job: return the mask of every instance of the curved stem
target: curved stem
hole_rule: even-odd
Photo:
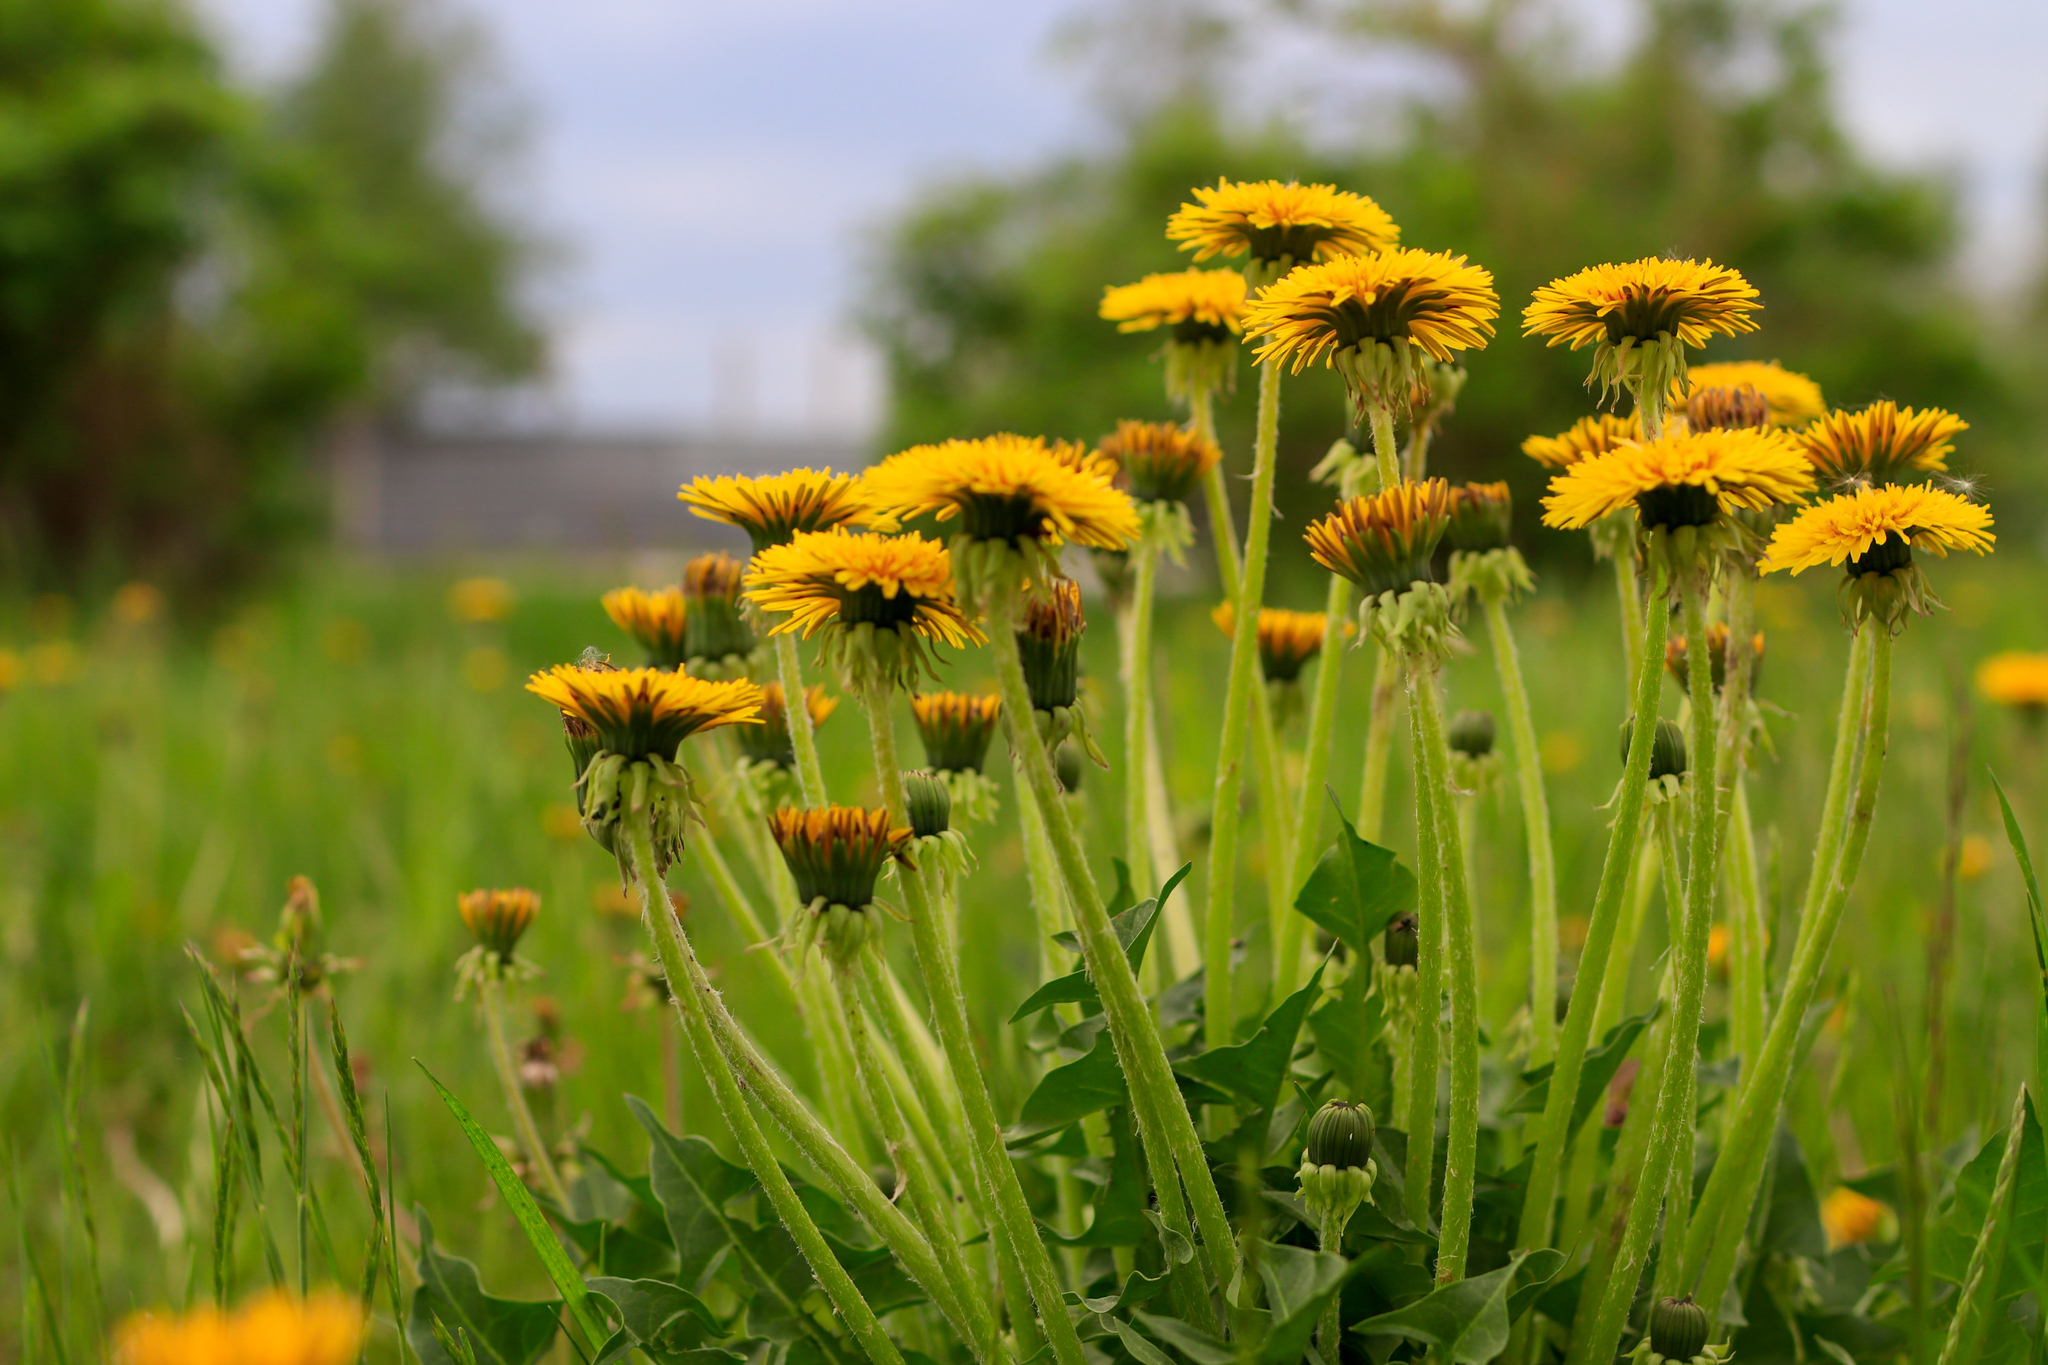
[[[1863,627],[1870,636],[1868,683],[1859,707],[1852,695],[1845,697],[1845,708],[1853,706],[1864,714],[1859,735],[1840,737],[1863,748],[1854,801],[1824,898],[1797,942],[1783,991],[1761,1047],[1753,1075],[1738,1094],[1724,1146],[1700,1198],[1684,1249],[1688,1281],[1700,1284],[1699,1302],[1717,1306],[1732,1276],[1743,1233],[1763,1175],[1770,1141],[1782,1112],[1790,1074],[1797,1061],[1802,1027],[1869,839],[1887,743],[1893,638],[1880,621]]]
[[[797,777],[802,804],[812,808],[826,806],[829,800],[816,745],[814,729],[808,708],[796,637],[792,632],[772,635],[778,672],[784,693],[788,728],[797,764]]]
[[[1217,765],[1208,874],[1208,923],[1205,929],[1205,1037],[1210,1048],[1231,1045],[1235,1018],[1231,971],[1243,763],[1257,674],[1256,639],[1258,615],[1262,603],[1271,524],[1279,409],[1280,365],[1271,361],[1261,365],[1252,488],[1243,567],[1234,599],[1235,619]]]
[[[1753,1073],[1764,1030],[1766,1009],[1765,965],[1767,949],[1763,902],[1745,775],[1738,771],[1733,778],[1731,824],[1724,858],[1729,884],[1730,1050],[1740,1058],[1741,1076]]]
[[[1066,1308],[1056,1273],[1009,1156],[973,1041],[955,957],[921,877],[907,876],[899,879],[912,929],[916,956],[946,1057],[962,1101],[971,1157],[992,1195],[997,1229],[1020,1265],[1056,1359],[1063,1365],[1080,1365],[1084,1352]],[[892,821],[909,824],[887,693],[877,684],[861,688],[861,699],[867,714],[877,778]],[[1031,725],[1028,691],[1019,711],[1006,695],[1005,708],[1013,725]],[[1013,623],[1008,619],[992,623],[1013,656],[1016,649]]]
[[[491,1058],[518,1136],[528,1161],[539,1181],[551,1198],[563,1209],[571,1207],[565,1188],[524,1096],[510,1048],[505,1027],[505,991],[503,981],[493,976],[485,976],[481,983],[480,997]]]
[[[1029,699],[1014,634],[1018,588],[1005,582],[991,595],[989,628],[1007,725],[1027,781],[1027,795],[1040,806],[1074,911],[1087,970],[1100,995],[1118,1062],[1129,1086],[1142,1142],[1166,1222],[1170,1206],[1179,1204],[1174,1181],[1174,1166],[1191,1202],[1203,1245],[1219,1286],[1229,1286],[1236,1269],[1236,1247],[1205,1152],[1175,1080],[1156,1021],[1112,927],[1067,807],[1060,803],[1051,761],[1029,726]]]
[[[1549,1244],[1558,1179],[1580,1076],[1600,993],[1584,988],[1604,978],[1640,832],[1656,714],[1661,694],[1666,618],[1662,569],[1646,611],[1644,648],[1636,672],[1632,714],[1637,716],[1615,806],[1615,815],[1569,1003],[1536,1144],[1517,1237],[1519,1248],[1531,1249]]]
[[[1399,688],[1400,668],[1391,652],[1376,643],[1372,647],[1376,656],[1374,678],[1370,701],[1356,828],[1359,837],[1371,843],[1383,840],[1386,791],[1390,767],[1395,724],[1395,702]]]
[[[1837,867],[1844,837],[1850,790],[1855,781],[1863,744],[1860,729],[1865,722],[1874,632],[1868,629],[1858,632],[1851,645],[1828,780],[1809,873],[1795,935],[1795,954],[1807,943]]]
[[[1507,716],[1510,749],[1524,821],[1531,896],[1530,1004],[1532,1029],[1531,1066],[1549,1062],[1555,1053],[1557,1034],[1555,1007],[1558,968],[1557,901],[1555,858],[1547,799],[1529,697],[1503,597],[1486,600],[1484,607]]]
[[[1147,836],[1150,841],[1156,878],[1178,869],[1185,861],[1178,845],[1159,737],[1158,710],[1156,703],[1148,708],[1144,779],[1147,785]],[[1161,910],[1171,979],[1180,980],[1202,966],[1201,939],[1193,918],[1190,896],[1182,893]]]
[[[1418,708],[1420,723],[1416,731],[1418,787],[1434,810],[1441,905],[1442,938],[1451,1011],[1449,1119],[1436,1281],[1446,1283],[1463,1278],[1469,1245],[1476,1177],[1480,1077],[1476,933],[1458,819],[1454,808],[1443,717],[1432,665],[1421,659],[1410,661],[1409,682],[1411,705]]]
[[[707,1015],[715,994],[688,949],[664,886],[657,874],[647,814],[630,815],[620,826],[628,841],[628,865],[641,893],[643,918],[669,980],[682,988],[670,992],[684,1031],[724,1119],[775,1210],[837,1312],[875,1365],[902,1365],[903,1358],[801,1202],[744,1099],[736,1078],[713,1035]]]

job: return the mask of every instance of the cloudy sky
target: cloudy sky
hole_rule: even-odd
[[[1052,36],[1083,7],[1075,0],[502,0],[444,0],[478,17],[491,34],[503,74],[534,114],[534,142],[521,193],[569,250],[549,294],[557,363],[543,409],[553,419],[601,429],[741,428],[860,432],[880,402],[874,365],[845,322],[857,289],[863,236],[926,180],[965,168],[1024,165],[1097,132],[1081,78],[1051,55]],[[1886,162],[1952,167],[1964,186],[1972,218],[1972,264],[1989,281],[2012,278],[2033,249],[2048,141],[2048,2],[2033,0],[1839,0],[1839,92],[1850,127]],[[304,60],[325,0],[201,0],[244,70],[270,80]],[[1582,0],[1593,28],[1616,42],[1620,0]]]

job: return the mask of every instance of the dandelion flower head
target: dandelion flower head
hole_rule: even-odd
[[[934,513],[941,522],[958,518],[964,535],[974,541],[1031,542],[1051,546],[1068,541],[1099,550],[1122,550],[1139,534],[1138,518],[1130,498],[1112,485],[1114,467],[1081,448],[1007,434],[916,446],[889,457],[867,473],[867,489],[877,507],[898,518]]]
[[[1606,454],[1577,461],[1554,477],[1545,504],[1544,524],[1565,529],[1582,528],[1611,513],[1634,506],[1644,526],[1702,526],[1738,509],[1758,510],[1803,500],[1813,487],[1812,473],[1790,438],[1772,430],[1732,429],[1697,432],[1674,430],[1656,441],[1620,446]]]
[[[1522,444],[1522,452],[1549,469],[1562,469],[1589,457],[1607,454],[1623,444],[1636,444],[1642,440],[1640,422],[1634,414],[1623,416],[1603,413],[1582,418],[1566,431],[1553,436],[1529,436]]]
[[[946,547],[918,534],[888,535],[836,531],[799,533],[793,541],[761,551],[745,581],[747,598],[761,611],[788,614],[773,633],[800,632],[806,639],[827,624],[868,624],[958,646],[981,640],[980,632],[967,622],[955,600],[950,557]]]
[[[677,496],[698,516],[740,528],[748,534],[755,552],[790,541],[796,534],[845,527],[890,528],[885,519],[877,517],[859,474],[801,468],[784,473],[760,477],[737,475],[698,478],[682,487]]]
[[[1685,397],[1713,388],[1754,389],[1768,405],[1771,424],[1788,427],[1800,427],[1823,414],[1825,406],[1820,386],[1806,375],[1786,369],[1777,362],[1742,361],[1710,363],[1690,367]]]
[[[1955,436],[1968,429],[1968,422],[1942,409],[1905,409],[1887,400],[1876,402],[1857,412],[1835,411],[1824,414],[1797,435],[1818,476],[1830,482],[1863,479],[1886,483],[1946,469],[1946,457],[1953,452]]]
[[[1776,529],[1759,569],[1764,572],[1788,570],[1795,575],[1816,566],[1850,564],[1852,574],[1886,572],[1909,559],[1909,550],[1918,549],[1943,558],[1953,549],[1986,554],[1994,543],[1990,509],[1951,492],[1922,485],[1865,485],[1814,505]]]
[[[693,734],[729,725],[757,723],[761,694],[756,684],[742,680],[715,682],[657,668],[595,670],[568,663],[531,676],[526,689],[556,705],[561,711],[595,730],[602,748],[632,761],[654,754],[673,760],[682,742]]]
[[[1278,181],[1238,182],[1220,179],[1215,187],[1197,187],[1191,191],[1195,202],[1183,204],[1170,218],[1165,234],[1200,261],[1249,254],[1255,267],[1324,261],[1342,255],[1383,250],[1398,244],[1399,228],[1373,199],[1328,185]]]

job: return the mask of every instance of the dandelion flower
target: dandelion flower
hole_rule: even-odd
[[[1164,358],[1167,397],[1182,403],[1234,386],[1246,284],[1242,272],[1226,269],[1194,269],[1149,275],[1134,284],[1106,287],[1099,312],[1103,319],[1119,323],[1120,332],[1146,332],[1166,328],[1166,339],[1159,354]]]
[[[1355,497],[1308,527],[1305,538],[1317,563],[1359,585],[1369,600],[1385,593],[1401,593],[1417,582],[1431,582],[1430,560],[1450,521],[1451,493],[1447,481],[1433,478],[1417,483],[1405,483],[1376,495]]]
[[[1786,369],[1777,362],[1742,361],[1709,363],[1690,367],[1685,398],[1713,388],[1752,389],[1768,404],[1771,424],[1788,427],[1799,427],[1823,415],[1825,405],[1820,386],[1806,375]]]
[[[1610,391],[1619,385],[1659,399],[1681,385],[1686,369],[1685,348],[1698,348],[1714,335],[1732,335],[1756,330],[1757,293],[1738,271],[1711,262],[1651,257],[1628,263],[1594,266],[1539,288],[1524,313],[1524,336],[1542,336],[1550,346],[1565,344],[1575,351],[1589,345],[1597,347],[1588,381]]]
[[[827,654],[851,674],[855,685],[904,682],[927,664],[926,641],[959,647],[985,638],[965,617],[955,597],[951,556],[945,547],[919,534],[883,535],[837,531],[800,534],[790,542],[759,553],[745,581],[747,598],[762,612],[787,614],[771,633],[799,632],[806,640],[827,627]]]
[[[560,665],[530,677],[527,690],[558,706],[562,712],[594,730],[601,749],[633,761],[655,754],[672,762],[682,742],[693,734],[729,725],[758,723],[761,689],[746,680],[715,682],[654,668],[593,670],[577,665]]]
[[[756,645],[754,633],[741,614],[739,600],[744,570],[739,560],[721,551],[692,558],[684,567],[681,592],[687,606],[685,618],[686,658],[693,662],[732,661],[721,666],[738,670]]]
[[[751,762],[779,767],[786,772],[795,772],[796,763],[785,692],[780,682],[763,683],[759,726],[742,727],[734,733],[742,753]],[[825,694],[822,685],[813,684],[805,688],[805,707],[814,730],[838,708],[838,700]]]
[[[1470,483],[1454,486],[1451,491],[1451,515],[1446,534],[1453,548],[1464,553],[1482,553],[1505,548],[1509,545],[1512,522],[1512,495],[1509,485],[1504,482]]]
[[[1796,437],[1820,477],[1832,483],[1858,479],[1890,484],[1917,474],[1944,471],[1956,435],[1968,429],[1968,424],[1954,414],[1938,409],[1901,408],[1889,401],[1880,401],[1856,412],[1834,411],[1821,416]]]
[[[1759,570],[1769,572],[1785,569],[1795,574],[1816,566],[1849,564],[1851,574],[1881,573],[1910,560],[1910,550],[1918,549],[1943,558],[1951,549],[1987,553],[1994,543],[1991,511],[1954,493],[1919,485],[1863,486],[1808,508],[1775,531]]]
[[[1115,432],[1101,441],[1097,452],[1116,467],[1128,481],[1132,496],[1140,502],[1183,502],[1193,492],[1200,478],[1223,458],[1220,448],[1211,440],[1175,423],[1120,421]]]
[[[962,532],[971,540],[1032,541],[1054,546],[1068,540],[1094,549],[1123,550],[1139,531],[1130,499],[1110,484],[1111,468],[1075,446],[1055,447],[1042,438],[1002,435],[916,446],[888,458],[868,472],[868,489],[876,504],[891,514],[906,517],[934,512],[941,521],[960,519]]]
[[[876,882],[889,859],[901,856],[914,835],[909,827],[892,827],[886,810],[834,806],[821,809],[779,809],[768,818],[768,827],[794,880],[799,901],[807,912],[797,931],[802,943],[820,943],[837,968],[849,968],[875,930],[867,911],[874,901]]]
[[[1184,203],[1170,218],[1165,235],[1200,260],[1250,254],[1249,275],[1254,283],[1267,283],[1296,265],[1351,254],[1384,250],[1397,245],[1400,231],[1388,214],[1372,199],[1327,185],[1276,181],[1236,182],[1220,179],[1215,187],[1197,187],[1191,192],[1196,203]]]
[[[646,651],[651,666],[671,669],[681,666],[686,657],[686,606],[683,593],[674,587],[650,593],[635,587],[625,587],[604,594],[600,603],[612,621]]]
[[[1034,595],[1025,602],[1020,626],[1015,635],[1034,710],[1056,713],[1073,706],[1078,697],[1079,647],[1086,623],[1079,586],[1070,579],[1055,579],[1049,592]]]
[[[510,960],[518,942],[536,917],[540,902],[539,896],[528,888],[479,889],[459,894],[457,899],[460,916],[480,947],[502,959]]]
[[[1887,1210],[1884,1204],[1846,1186],[1837,1186],[1822,1203],[1821,1216],[1830,1251],[1847,1245],[1869,1241],[1879,1233]]]
[[[1976,673],[1976,683],[1980,693],[1994,703],[2036,713],[2048,708],[2048,653],[2009,651],[1990,656],[1981,662]]]
[[[1624,417],[1604,413],[1580,419],[1567,431],[1554,436],[1529,436],[1522,444],[1522,452],[1547,468],[1562,469],[1590,457],[1606,454],[1625,444],[1638,444],[1642,439],[1639,419],[1633,414]]]
[[[1612,452],[1575,462],[1552,479],[1550,495],[1544,499],[1544,524],[1569,530],[1584,527],[1609,514],[1634,506],[1644,527],[1704,526],[1737,509],[1759,510],[1803,499],[1814,487],[1811,471],[1790,438],[1776,432],[1744,429],[1697,432],[1674,431],[1655,441],[1617,447]]]
[[[1709,656],[1709,667],[1712,688],[1718,693],[1725,684],[1730,634],[1729,628],[1724,622],[1712,622],[1706,628],[1705,635]],[[1690,688],[1689,638],[1683,634],[1668,639],[1664,659],[1667,670],[1683,688]],[[1758,630],[1752,634],[1750,650],[1753,687],[1756,668],[1760,665],[1765,651],[1765,635]]]
[[[1263,607],[1259,613],[1256,629],[1257,651],[1263,678],[1270,683],[1295,683],[1306,665],[1320,653],[1327,630],[1327,614]],[[1232,603],[1223,602],[1211,612],[1212,620],[1226,636],[1235,633],[1235,615]]]
[[[1246,336],[1258,340],[1258,360],[1289,363],[1293,373],[1321,360],[1340,370],[1357,402],[1392,412],[1424,378],[1421,368],[1426,359],[1451,364],[1462,351],[1486,346],[1500,309],[1490,273],[1460,256],[1397,248],[1368,255],[1344,256],[1296,271],[1261,292],[1245,310]]]
[[[913,716],[923,744],[927,767],[937,772],[980,772],[1000,716],[1001,699],[995,694],[919,693],[911,697]]]
[[[765,477],[737,476],[700,477],[679,489],[678,498],[700,517],[738,527],[749,535],[755,554],[771,546],[787,543],[797,534],[846,527],[890,529],[885,520],[877,517],[865,492],[861,475],[803,468]]]

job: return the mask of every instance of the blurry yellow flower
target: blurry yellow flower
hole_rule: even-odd
[[[462,663],[462,675],[467,686],[475,692],[490,692],[502,688],[509,679],[510,664],[503,650],[490,646],[477,646],[466,651]]]
[[[1292,682],[1297,680],[1302,670],[1322,649],[1326,632],[1327,615],[1273,608],[1261,608],[1256,629],[1257,650],[1263,677],[1269,682]],[[1212,620],[1225,635],[1234,634],[1235,616],[1232,604],[1225,601],[1212,610]],[[1356,628],[1347,622],[1347,632]]]
[[[1826,411],[1820,386],[1807,376],[1784,368],[1777,362],[1742,361],[1704,364],[1689,369],[1686,397],[1714,388],[1752,388],[1765,400],[1774,426],[1801,427]]]
[[[1555,436],[1529,436],[1522,444],[1522,452],[1549,469],[1561,469],[1589,457],[1609,453],[1620,445],[1638,443],[1641,439],[1640,423],[1633,413],[1624,417],[1607,414],[1599,414],[1580,419],[1568,430]]]
[[[514,594],[509,584],[494,577],[472,577],[458,581],[449,589],[448,608],[454,618],[465,622],[480,623],[500,621],[508,615],[514,603]]]
[[[756,723],[761,689],[746,681],[714,682],[652,668],[597,671],[573,665],[560,665],[531,677],[526,689],[556,705],[565,714],[595,729],[602,748],[633,762],[654,753],[673,760],[682,742],[695,733],[734,724]]]
[[[112,614],[118,622],[128,625],[144,625],[157,620],[163,613],[165,601],[163,592],[152,584],[141,581],[130,581],[116,590],[110,604]]]
[[[1857,412],[1834,411],[1821,416],[1797,436],[1819,477],[1829,481],[1868,480],[1885,483],[1946,469],[1946,456],[1954,451],[1953,438],[1969,428],[1961,418],[1943,410],[1902,408],[1887,400],[1876,402]]]
[[[1098,314],[1105,320],[1119,323],[1119,332],[1151,331],[1165,326],[1174,329],[1176,341],[1224,340],[1242,330],[1240,317],[1247,291],[1242,272],[1225,269],[1190,269],[1185,271],[1149,274],[1134,284],[1106,287]]]
[[[610,917],[637,917],[641,911],[638,896],[616,881],[607,880],[592,884],[590,895],[592,909],[600,915]]]
[[[1184,203],[1170,218],[1165,234],[1200,261],[1249,253],[1255,270],[1268,277],[1277,269],[1348,254],[1391,249],[1399,240],[1399,230],[1389,215],[1372,199],[1327,185],[1276,181],[1236,182],[1220,179],[1217,186],[1193,188],[1194,203]]]
[[[1724,513],[1801,501],[1813,486],[1812,473],[1788,437],[1770,430],[1738,429],[1695,432],[1673,430],[1654,442],[1621,446],[1609,453],[1578,461],[1553,478],[1549,495],[1544,500],[1544,524],[1574,530],[1634,505],[1644,527],[1704,526]]]
[[[1973,881],[1983,876],[1990,868],[1994,854],[1992,843],[1982,835],[1970,834],[1963,837],[1958,850],[1957,872],[1962,880]]]
[[[81,660],[77,648],[70,640],[50,640],[33,646],[27,652],[27,667],[30,678],[39,686],[48,687],[65,686],[75,681],[80,672]]]
[[[548,837],[565,842],[580,841],[584,834],[581,815],[574,803],[550,803],[542,812],[542,829]]]
[[[1555,731],[1543,736],[1539,744],[1539,755],[1544,771],[1552,775],[1564,775],[1576,771],[1584,761],[1585,747],[1582,737],[1576,731]]]
[[[460,917],[480,946],[502,958],[510,958],[519,940],[536,918],[540,903],[538,894],[525,887],[476,889],[457,896]]]
[[[247,624],[233,623],[221,627],[215,632],[212,642],[212,657],[218,666],[233,672],[240,672],[252,666],[259,642],[256,632]]]
[[[1990,510],[1953,493],[1920,485],[1864,486],[1806,509],[1790,521],[1777,527],[1759,568],[1763,573],[1786,569],[1795,574],[1822,564],[1840,565],[1848,561],[1852,576],[1871,572],[1884,573],[1911,562],[1910,549],[1920,549],[1943,558],[1952,548],[1987,553],[1995,541]]]
[[[1822,1205],[1821,1217],[1831,1251],[1843,1246],[1869,1241],[1879,1233],[1887,1212],[1886,1205],[1845,1186],[1838,1186],[1828,1194]]]
[[[2048,707],[2048,653],[2008,651],[1988,657],[1980,663],[1976,673],[1976,683],[1981,694],[1994,703],[2037,712]]]
[[[1404,592],[1414,583],[1431,581],[1430,559],[1450,520],[1451,492],[1447,481],[1434,478],[1417,483],[1403,483],[1376,495],[1355,497],[1308,527],[1304,536],[1317,563],[1359,585],[1368,597]]]
[[[1715,924],[1710,929],[1707,954],[1709,967],[1716,970],[1722,969],[1727,960],[1730,937],[1727,927],[1721,924]]]
[[[1111,484],[1115,467],[1076,448],[1054,448],[1042,438],[1003,433],[988,437],[914,446],[882,461],[867,473],[867,489],[877,505],[893,516],[908,517],[931,513],[942,523],[959,517],[961,532],[971,540],[1058,545],[1066,541],[1102,550],[1123,550],[1140,532],[1132,499]]]
[[[349,616],[337,616],[326,622],[321,630],[321,648],[326,657],[337,664],[350,665],[361,662],[369,652],[371,642],[368,630],[361,621]]]
[[[1100,441],[1097,453],[1116,467],[1128,482],[1132,497],[1142,502],[1181,502],[1191,495],[1203,475],[1222,460],[1222,452],[1215,442],[1173,422],[1120,421],[1114,433]]]
[[[770,546],[784,544],[800,533],[823,531],[841,527],[871,527],[893,529],[886,519],[875,515],[861,475],[803,468],[765,477],[738,476],[700,477],[680,488],[678,496],[697,516],[737,527],[747,533],[756,554]]]
[[[280,1289],[247,1301],[231,1316],[209,1305],[181,1315],[141,1314],[129,1318],[115,1333],[112,1355],[117,1365],[350,1365],[360,1354],[366,1325],[358,1303],[336,1290],[322,1290],[302,1300]]]
[[[20,658],[12,649],[0,648],[0,695],[12,690],[19,684],[22,670]]]
[[[605,593],[601,599],[601,605],[614,624],[640,644],[646,652],[651,665],[663,668],[677,668],[686,657],[685,634],[687,611],[684,595],[679,588],[671,587],[650,593],[635,587],[624,587]]]

